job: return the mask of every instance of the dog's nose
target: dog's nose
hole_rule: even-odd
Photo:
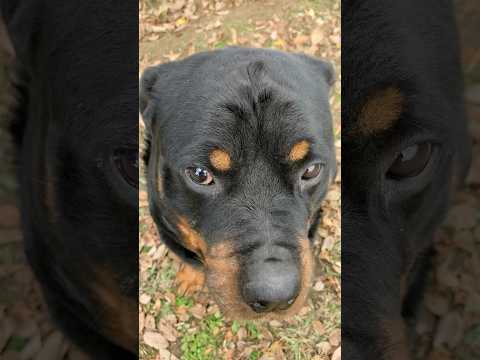
[[[293,304],[298,294],[300,286],[300,277],[297,267],[289,262],[281,261],[275,261],[273,262],[265,261],[257,265],[251,265],[248,270],[247,278],[243,290],[243,296],[245,301],[255,312],[259,313],[270,312],[278,310],[286,310]]]

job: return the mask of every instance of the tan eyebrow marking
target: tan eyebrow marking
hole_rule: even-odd
[[[229,154],[225,151],[220,149],[216,149],[211,152],[209,158],[212,165],[212,166],[221,171],[226,171],[231,169],[231,158]]]
[[[292,161],[298,161],[304,159],[308,153],[310,148],[310,143],[306,140],[302,140],[295,144],[292,148],[288,156],[288,159]]]
[[[403,95],[398,88],[392,87],[388,87],[388,88],[378,91],[367,100],[361,111],[359,117],[358,128],[362,134],[374,134],[388,129],[395,125],[403,110],[405,99]]]

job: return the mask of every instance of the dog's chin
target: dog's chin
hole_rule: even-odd
[[[306,304],[310,287],[301,290],[300,294],[292,305],[292,306],[285,310],[265,313],[258,313],[252,310],[246,303],[239,301],[225,301],[224,297],[216,292],[215,289],[208,289],[212,293],[214,299],[223,315],[230,320],[251,320],[268,321],[275,320],[280,321],[288,319],[299,313],[304,306]]]

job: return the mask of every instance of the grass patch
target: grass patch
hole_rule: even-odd
[[[16,336],[12,336],[9,341],[6,347],[6,350],[10,350],[14,352],[19,352],[24,348],[28,341],[28,339],[22,337]]]
[[[147,269],[147,280],[142,283],[141,292],[145,293],[149,295],[154,296],[160,291],[164,291],[170,287],[173,279],[175,275],[175,271],[171,265],[165,267],[161,272],[157,266],[152,266]]]
[[[249,337],[254,340],[258,340],[262,338],[260,332],[255,324],[250,322],[247,322],[245,326]]]
[[[190,308],[193,306],[194,302],[195,301],[191,298],[186,296],[177,296],[175,300],[175,303],[176,307],[185,307]]]
[[[142,342],[139,346],[139,354],[141,359],[152,359],[156,357],[157,351],[153,348],[143,343]]]
[[[232,323],[231,328],[233,334],[236,335],[238,332],[240,328],[240,323],[236,320],[235,319]]]
[[[185,334],[182,338],[180,347],[182,354],[181,360],[215,360],[219,358],[218,351],[221,343],[220,328],[224,325],[224,321],[220,313],[216,313],[208,316],[200,322],[200,328],[191,333]]]
[[[258,350],[255,350],[249,355],[248,360],[258,360],[263,354],[262,352]]]

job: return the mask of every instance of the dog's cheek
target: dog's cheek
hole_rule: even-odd
[[[205,263],[207,275],[207,286],[214,296],[218,304],[227,317],[234,319],[248,318],[251,311],[241,298],[239,279],[240,268],[238,260],[230,255],[232,252],[231,244],[226,243],[222,243],[212,247],[205,259]]]
[[[208,248],[205,239],[196,231],[190,226],[186,218],[180,217],[177,227],[182,235],[183,245],[189,250],[193,252],[198,255],[202,260],[207,253]]]
[[[98,268],[95,272],[95,280],[91,286],[91,289],[96,306],[93,310],[97,314],[100,321],[100,331],[114,343],[121,347],[134,352],[138,352],[138,329],[135,325],[138,321],[138,306],[137,302],[123,294],[118,283],[115,280],[113,275],[107,270]]]
[[[52,161],[46,161],[45,171],[44,194],[43,198],[46,210],[47,217],[52,225],[56,223],[59,217],[57,209],[56,181],[53,175],[53,168]]]
[[[312,252],[312,246],[310,240],[306,237],[302,237],[300,240],[300,249],[299,253],[300,257],[301,277],[301,286],[299,294],[296,300],[292,305],[286,312],[281,314],[281,318],[293,316],[298,313],[306,303],[310,291],[313,278],[314,270],[314,260]]]
[[[400,318],[396,319],[390,320],[383,320],[380,325],[381,333],[379,337],[380,343],[384,349],[378,349],[385,352],[385,359],[394,360],[407,360],[412,359],[407,345],[406,326],[404,320]]]

